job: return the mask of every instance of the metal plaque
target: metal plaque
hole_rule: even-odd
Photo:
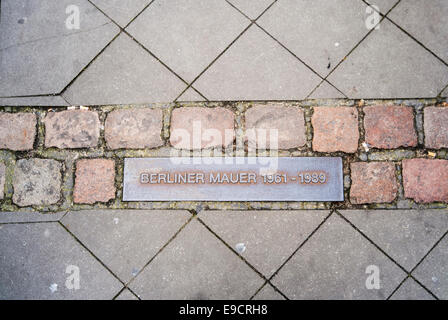
[[[124,168],[124,180],[123,201],[130,201],[344,201],[342,158],[320,157],[298,157],[294,158],[276,157],[240,157],[228,158],[224,157],[198,158],[126,158]]]

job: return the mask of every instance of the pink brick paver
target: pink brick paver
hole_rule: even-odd
[[[170,142],[173,147],[180,149],[197,149],[224,146],[225,147],[229,145],[233,142],[235,136],[234,127],[234,113],[226,108],[220,107],[213,108],[199,107],[181,107],[173,110],[171,120],[171,131]]]
[[[413,147],[417,145],[418,141],[417,135],[414,124],[414,115],[412,107],[398,106],[369,106],[364,108],[365,117],[364,118],[364,122],[366,141],[370,146],[375,148],[390,149],[401,147]]]
[[[258,149],[282,149],[300,148],[306,144],[306,132],[304,116],[304,112],[297,107],[280,106],[270,105],[256,105],[245,112],[245,116],[247,137],[249,143]],[[278,138],[277,142],[271,140],[271,136],[272,130],[277,130]]]
[[[45,126],[45,147],[68,148],[87,148],[96,147],[98,143],[100,128],[100,123],[98,115],[96,112],[83,110],[66,110],[68,111],[56,112],[49,112],[44,120]]]
[[[352,182],[350,192],[350,202],[354,204],[379,203],[388,203],[394,201],[397,195],[398,185],[395,173],[395,167],[394,163],[384,162],[372,162],[370,163],[364,162],[351,163],[351,178]]]
[[[108,159],[83,159],[76,162],[76,174],[74,190],[74,202],[77,203],[92,204],[96,202],[106,202],[115,198],[115,161]]]
[[[348,153],[353,153],[357,151],[359,139],[358,120],[358,110],[352,107],[315,107],[313,116],[312,117],[312,124],[314,133],[313,140],[313,150],[320,152],[333,152],[340,151]]]
[[[448,148],[448,107],[427,107],[424,111],[424,123],[425,143],[425,147],[435,149]]]
[[[108,115],[105,124],[105,138],[109,149],[132,149],[153,148],[162,146],[164,142],[161,137],[161,133],[163,124],[163,115],[161,109],[143,109],[132,109],[114,110]]]
[[[448,202],[448,160],[432,159],[409,159],[407,160],[403,160],[403,180],[405,197],[414,199],[417,202],[425,203],[434,202]]]
[[[0,113],[0,149],[7,149],[15,151],[24,151],[33,149],[33,146],[36,134],[36,129],[37,121],[35,113]]]

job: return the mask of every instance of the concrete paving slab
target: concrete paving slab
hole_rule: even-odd
[[[390,300],[435,300],[435,298],[412,278],[408,278],[395,293],[391,296]]]
[[[0,50],[2,57],[0,61],[0,76],[2,80],[0,84],[0,97],[59,93],[97,54],[119,31],[118,27],[86,0],[54,0],[41,2],[22,0],[2,0],[1,21]],[[71,26],[73,9],[79,10],[80,23],[78,29],[68,29],[67,24]],[[67,9],[70,14],[65,14]]]
[[[210,100],[302,100],[320,83],[321,79],[292,55],[256,26],[252,26],[224,53],[222,57],[213,64],[195,83],[195,87]]]
[[[340,217],[336,214],[333,214],[278,273],[271,282],[276,286],[290,299],[386,299],[406,276],[404,272]],[[375,279],[380,279],[377,283]]]
[[[310,210],[308,211],[204,211],[199,214],[199,218],[230,246],[250,263],[254,267],[260,272],[268,278],[274,274],[278,269],[310,235],[329,214],[329,211],[319,210]]]
[[[230,3],[237,8],[252,20],[255,19],[266,10],[269,6],[270,5],[275,1],[271,0],[259,0],[255,1],[251,0],[226,0]]]
[[[411,271],[445,233],[448,229],[448,210],[347,210],[349,211],[339,211],[358,228],[362,232],[398,263],[407,270]]]
[[[334,99],[341,99],[345,98],[345,96],[327,82],[323,82],[309,97],[309,99],[329,99],[327,98]]]
[[[444,0],[432,0],[430,3],[417,0],[409,0],[405,1],[401,1],[387,17],[392,20],[423,44],[426,47],[447,63],[448,63],[448,18],[448,3]]]
[[[265,282],[255,272],[199,222],[195,219],[188,224],[166,248],[158,255],[130,285],[131,289],[143,299],[162,299],[201,300],[208,299],[212,300],[219,299],[248,299]]]
[[[34,224],[20,224],[0,225],[0,300],[13,299],[25,300],[32,299],[56,300],[63,299],[112,299],[123,285],[68,233],[57,223]],[[79,283],[75,280],[79,274]]]
[[[0,212],[0,223],[18,223],[41,222],[55,222],[60,220],[67,212],[48,213],[34,212],[25,212],[17,211],[15,212]]]
[[[0,106],[47,106],[45,107],[52,106],[61,106],[65,107],[69,105],[61,96],[55,96],[43,97],[37,96],[39,97],[14,98],[0,98]]]
[[[224,1],[196,0],[167,0],[155,2],[146,10],[128,27],[127,31],[186,81],[193,81],[251,22]]]
[[[100,8],[103,12],[122,27],[124,27],[146,7],[152,0],[91,0],[94,4]]]
[[[61,221],[68,229],[124,282],[128,282],[140,272],[145,265],[175,234],[188,220],[191,216],[188,211],[165,211],[157,210],[151,211],[143,210],[94,210],[92,211],[85,211],[69,212]]]
[[[265,29],[303,61],[322,76],[326,76],[370,30],[366,28],[364,18],[367,6],[360,0],[336,0],[332,1],[322,0],[306,1],[282,0],[274,4],[257,22]]]
[[[400,0],[366,0],[364,1],[370,5],[374,5],[378,7],[380,12],[383,14],[385,14]]]
[[[191,88],[190,88],[182,94],[177,101],[182,102],[189,102],[206,101],[205,99],[194,90]]]
[[[385,19],[381,24],[379,30],[374,30],[327,79],[341,90],[350,98],[365,98],[436,97],[448,82],[448,67],[390,22]]]
[[[253,300],[285,300],[285,298],[273,288],[270,284],[266,284],[257,294],[254,298]]]
[[[448,300],[448,277],[446,276],[448,273],[448,238],[446,235],[443,240],[437,245],[425,259],[416,269],[413,273],[413,276],[423,284],[427,288],[440,299]]]
[[[448,97],[448,87],[442,92],[441,96],[444,97]]]
[[[131,103],[172,102],[184,88],[186,84],[179,79],[158,61],[125,34],[121,34],[92,64],[68,89],[62,96],[73,105],[127,104]]]
[[[127,289],[126,289],[122,291],[119,296],[114,299],[116,300],[139,300],[138,298]]]

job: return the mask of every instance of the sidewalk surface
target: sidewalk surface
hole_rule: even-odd
[[[442,0],[78,0],[0,0],[0,299],[443,299],[448,299],[448,126],[448,1]],[[248,128],[251,114],[254,126],[272,121],[281,130],[281,156],[343,156],[345,202],[341,204],[323,203],[137,203],[125,207],[122,202],[123,157],[165,157],[174,145],[169,132],[201,117],[209,126],[224,130],[229,111],[230,130]],[[90,111],[52,112],[71,106],[91,106]],[[76,184],[105,183],[94,189],[74,190]],[[205,116],[204,106],[215,102],[217,107]],[[279,101],[279,105],[268,110],[264,101]],[[119,121],[142,124],[131,129]],[[260,100],[258,108],[250,104]]]

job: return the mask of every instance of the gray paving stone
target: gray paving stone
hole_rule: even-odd
[[[127,289],[126,289],[122,291],[119,296],[114,299],[116,300],[139,300],[138,298]]]
[[[381,24],[379,30],[374,30],[342,64],[329,76],[328,80],[341,90],[350,98],[391,98],[404,97],[408,98],[429,97],[436,97],[448,81],[448,67],[441,62],[425,49],[390,22],[385,19]]]
[[[199,222],[194,218],[177,236],[144,270],[130,285],[131,289],[143,299],[166,299],[199,300],[208,299],[212,300],[219,299],[248,299],[265,281],[260,277]]]
[[[120,210],[94,210],[92,211],[80,211],[68,213],[61,221],[67,228],[123,281],[128,283],[144,266],[170,239],[191,216],[187,211],[162,211]]]
[[[14,171],[13,184],[14,191],[13,198],[14,203],[22,207],[36,205],[49,205],[57,203],[59,201],[61,194],[61,183],[62,177],[61,170],[62,166],[60,162],[50,159],[35,159],[22,159],[17,161]]]
[[[6,166],[2,163],[0,163],[0,199],[1,201],[4,197],[5,181]]]
[[[260,29],[256,26],[252,26],[201,76],[195,84],[196,88],[210,100],[302,100],[320,83],[320,78]]]
[[[327,82],[323,82],[309,97],[309,99],[324,99],[333,98],[340,99],[345,98],[344,95],[337,90]]]
[[[329,213],[328,211],[317,210],[311,211],[204,211],[200,213],[199,218],[230,246],[235,250],[260,272],[268,278],[274,274],[278,269],[293,253],[306,238],[313,232]]]
[[[448,86],[441,94],[442,97],[448,97]]]
[[[188,90],[181,95],[177,101],[181,102],[204,101],[205,101],[205,99],[199,95],[196,91],[190,88]]]
[[[273,288],[270,284],[266,284],[257,294],[254,298],[253,300],[285,300],[285,298]]]
[[[322,76],[326,76],[369,31],[366,27],[364,18],[366,9],[366,5],[360,0],[336,0],[332,1],[322,0],[306,1],[282,0],[274,4],[257,22],[278,40]]]
[[[367,0],[364,2],[366,2],[371,5],[376,5],[379,9],[380,12],[384,14],[388,12],[399,0]]]
[[[68,106],[69,104],[60,96],[53,96],[43,97],[38,96],[38,97],[13,98],[0,98],[0,106],[47,106],[45,107],[52,106]]]
[[[259,0],[255,1],[251,0],[228,0],[228,2],[232,4],[251,19],[254,19],[258,17],[265,9],[269,7],[270,4],[274,2],[273,0]]]
[[[435,300],[433,296],[430,294],[414,280],[412,278],[408,278],[398,290],[391,296],[390,300]]]
[[[427,288],[440,299],[448,300],[448,276],[447,278],[448,270],[448,238],[446,235],[443,239],[416,269],[413,273],[413,276],[423,284]]]
[[[337,214],[333,214],[326,222],[277,274],[271,282],[289,298],[294,299],[386,299],[405,277],[405,273],[341,218]],[[368,266],[375,266],[379,268],[380,276],[380,289],[367,289],[366,282],[373,273],[366,273]]]
[[[0,234],[0,300],[15,299],[41,299],[45,300],[52,299],[112,299],[117,292],[122,288],[122,284],[92,256],[70,235],[57,223],[33,224],[19,224],[1,225]],[[79,289],[70,289],[65,285],[73,274],[73,269],[67,268],[71,266],[78,267],[80,276]],[[54,293],[50,288],[57,289]]]
[[[68,89],[62,96],[73,105],[131,104],[154,102],[172,102],[185,87],[185,84],[135,42],[125,34],[121,34],[89,67]]]
[[[86,0],[54,0],[42,2],[38,1],[16,0],[6,0],[2,2],[1,19],[0,50],[2,57],[0,61],[0,96],[6,97],[24,95],[50,94],[59,93],[97,54],[113,37],[120,30],[112,22]],[[66,28],[66,21],[69,17],[65,9],[70,5],[76,5],[80,12],[80,29],[70,30]]]
[[[203,71],[250,23],[247,19],[224,1],[196,0],[162,0],[155,2],[136,19],[127,29],[134,37],[185,80],[190,82]]]
[[[141,11],[152,1],[150,0],[91,0],[94,4],[100,8],[101,10],[122,27],[124,27]]]
[[[362,232],[403,267],[410,272],[424,256],[443,235],[448,229],[448,210],[355,210],[351,211],[339,211],[358,228]]]
[[[39,222],[52,222],[59,221],[67,212],[48,213],[32,212],[16,211],[14,212],[0,212],[0,223],[16,223]]]
[[[448,2],[445,0],[433,0],[427,2],[416,0],[401,1],[397,6],[388,16],[391,20],[395,22],[443,60],[448,63],[448,18]]]

